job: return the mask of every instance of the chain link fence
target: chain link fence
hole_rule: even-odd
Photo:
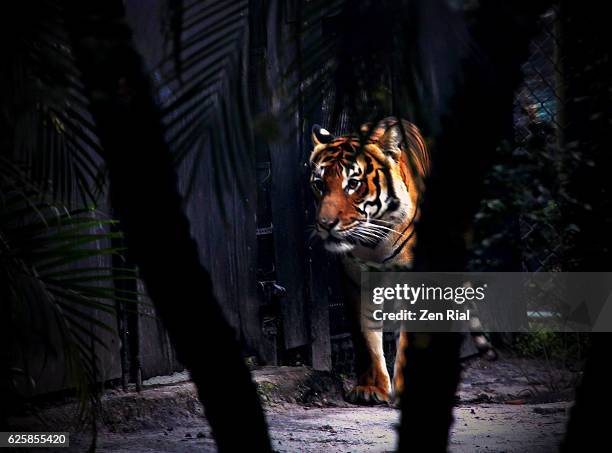
[[[531,44],[531,54],[523,66],[523,82],[516,92],[514,118],[515,146],[514,153],[528,160],[525,179],[532,186],[526,203],[521,206],[519,222],[520,226],[520,244],[523,270],[532,272],[556,270],[561,270],[561,254],[563,250],[563,229],[561,225],[558,201],[558,178],[554,171],[562,165],[562,156],[559,136],[562,132],[561,113],[563,109],[563,83],[560,53],[560,40],[557,23],[559,11],[555,5],[541,17],[541,31]]]
[[[502,144],[497,151],[498,159],[485,183],[485,196],[475,220],[476,243],[473,248],[470,266],[473,270],[502,270],[547,271],[560,270],[564,231],[558,200],[558,169],[562,162],[560,139],[562,124],[559,118],[563,107],[563,83],[559,53],[560,42],[557,30],[558,9],[554,6],[541,17],[541,30],[531,44],[529,57],[523,65],[523,80],[515,94],[513,122],[514,141]],[[332,321],[332,363],[336,371],[348,374],[352,372],[353,352],[342,300],[331,300],[330,317]],[[388,362],[392,363],[395,348],[393,334],[385,336],[385,351]]]
[[[560,127],[558,119],[559,105],[562,103],[560,81],[561,68],[557,50],[560,44],[556,28],[556,24],[558,13],[556,7],[546,12],[541,19],[541,33],[531,42],[531,54],[522,67],[524,78],[522,85],[517,91],[515,102],[515,137],[517,144],[523,144],[528,141],[532,133],[530,127],[532,123],[545,123],[555,130]]]
[[[559,52],[560,42],[557,29],[558,10],[554,6],[541,17],[539,34],[532,40],[529,56],[522,66],[523,80],[515,93],[513,123],[513,138],[501,143],[496,152],[495,162],[485,181],[484,196],[474,224],[475,237],[470,264],[471,270],[500,271],[552,271],[561,269],[561,259],[564,247],[564,227],[559,200],[560,183],[559,170],[563,164],[560,140],[563,130],[560,118],[563,108],[563,82]]]

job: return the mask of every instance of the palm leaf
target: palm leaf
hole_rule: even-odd
[[[158,80],[159,94],[167,140],[176,157],[177,165],[184,165],[189,169],[185,189],[188,197],[199,178],[199,170],[208,156],[218,170],[213,174],[218,204],[223,209],[222,195],[231,187],[236,185],[244,192],[246,175],[253,166],[251,121],[246,88],[242,82],[249,23],[248,1],[214,0],[166,0],[169,20],[165,32],[172,45],[172,53],[157,65],[154,79]]]
[[[88,115],[87,108],[62,21],[59,1],[41,1],[27,0],[14,3],[2,17],[11,24],[2,24],[3,28],[12,30],[12,36],[1,40],[6,61],[0,70],[1,96],[8,101],[3,103],[2,126],[8,133],[0,148],[0,157],[9,160],[27,174],[30,184],[57,202],[72,206],[78,201],[81,205],[95,204],[100,195],[104,180],[100,178],[102,160],[93,124]]]
[[[3,277],[0,291],[8,296],[2,298],[2,312],[12,314],[8,328],[16,343],[22,346],[22,362],[28,365],[29,347],[34,342],[53,346],[53,332],[60,332],[62,357],[83,405],[90,405],[92,396],[90,392],[99,377],[95,373],[98,357],[95,350],[109,349],[104,336],[115,335],[115,326],[99,316],[99,312],[114,319],[116,302],[136,303],[143,295],[137,291],[116,291],[112,283],[117,279],[136,279],[137,273],[130,269],[112,269],[110,256],[121,252],[118,248],[107,245],[122,235],[109,229],[115,221],[103,219],[92,209],[71,209],[45,201],[41,193],[30,199],[24,194],[3,190],[5,203],[0,203],[0,244],[0,273]],[[41,329],[33,330],[32,321],[42,313],[50,313],[55,325],[45,320]],[[36,379],[26,365],[24,373],[35,384]],[[88,414],[89,410],[82,408],[83,414]]]
[[[342,0],[331,1],[315,0],[306,2],[298,2],[295,11],[287,11],[283,2],[272,12],[278,18],[268,23],[280,25],[275,32],[275,57],[279,83],[273,84],[288,93],[295,93],[286,106],[289,112],[278,113],[284,116],[295,110],[301,98],[305,112],[311,112],[324,106],[321,120],[330,129],[342,133],[358,131],[360,125],[367,122],[374,123],[389,115],[411,120],[427,132],[435,132],[450,96],[456,86],[457,69],[469,45],[461,11],[453,9],[451,2],[444,0],[359,1],[349,2]],[[293,55],[285,54],[287,47],[282,44],[288,40],[282,18],[292,15],[295,23],[293,39],[295,43]]]

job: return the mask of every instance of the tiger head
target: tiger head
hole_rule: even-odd
[[[427,172],[429,159],[423,138],[415,126],[405,121],[401,125],[393,118],[387,118],[372,128],[368,125],[362,126],[362,132],[370,131],[365,139],[356,135],[336,137],[316,124],[312,131],[313,150],[310,157],[310,183],[318,205],[316,221],[316,229],[327,250],[337,253],[347,253],[358,247],[375,248],[395,231],[415,218],[421,179]]]

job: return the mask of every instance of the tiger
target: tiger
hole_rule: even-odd
[[[384,355],[382,331],[362,327],[360,296],[361,272],[373,268],[394,270],[411,268],[416,240],[415,229],[420,216],[419,205],[425,191],[424,182],[431,169],[431,155],[423,135],[415,124],[389,116],[375,125],[365,124],[360,128],[361,133],[337,137],[317,124],[313,126],[311,134],[313,149],[310,155],[310,183],[317,206],[315,229],[327,251],[341,255],[344,288],[348,299],[351,334],[354,348],[357,383],[347,394],[348,401],[359,404],[398,403],[404,388],[405,349],[408,343],[408,332],[399,332],[393,370],[393,386],[388,372]],[[479,355],[488,360],[496,360],[497,353],[484,334],[479,321],[476,317],[470,326],[472,339]]]
[[[361,133],[336,137],[318,125],[313,126],[311,135],[313,147],[310,157],[310,183],[317,205],[315,229],[327,251],[340,255],[344,272],[343,285],[349,301],[349,315],[355,355],[356,384],[347,394],[347,401],[360,404],[388,403],[402,393],[404,386],[403,372],[405,359],[403,352],[407,345],[408,337],[406,332],[399,333],[393,371],[393,386],[388,372],[384,355],[382,331],[361,329],[360,302],[360,275],[368,266],[398,268],[407,268],[411,266],[416,238],[415,229],[419,216],[419,203],[424,191],[423,181],[430,171],[430,153],[423,136],[415,125],[405,120],[400,121],[393,117],[388,117],[374,125],[366,124],[361,127]]]

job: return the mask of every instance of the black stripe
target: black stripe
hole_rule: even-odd
[[[392,254],[383,260],[383,263],[387,262],[393,258],[398,255],[405,246],[409,240],[413,235],[415,231],[415,229],[412,230],[412,231],[399,247],[396,248]]]
[[[404,229],[401,233],[399,237],[394,241],[393,245],[394,247],[397,243],[405,233],[412,224],[412,222],[410,222]]]
[[[395,246],[400,239],[410,226],[413,225],[415,219],[418,213],[419,209],[419,198],[417,198],[416,203],[415,211],[407,226],[405,228],[401,233],[401,234],[394,242],[392,246]]]
[[[372,201],[366,201],[363,205],[363,210],[366,211],[366,208],[370,206],[376,207],[376,211],[370,216],[372,217],[377,216],[382,207],[381,197],[381,193],[382,189],[380,183],[380,173],[379,175],[380,168],[376,172],[374,177],[372,181],[376,189],[375,195],[375,199]]]

